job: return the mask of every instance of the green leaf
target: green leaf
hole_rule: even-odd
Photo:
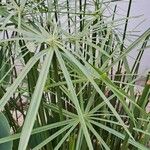
[[[69,120],[57,122],[55,123],[49,124],[45,126],[40,127],[33,129],[32,134],[31,132],[32,135],[43,132],[49,130],[54,129],[59,127],[64,126],[71,123],[75,121],[75,119],[69,119]],[[11,135],[1,138],[0,139],[0,144],[14,140],[19,139],[21,134],[22,133],[18,133],[16,134]]]
[[[41,143],[40,144],[33,148],[33,150],[38,150],[51,141],[64,132],[75,124],[76,124],[77,121],[73,121],[75,122],[72,122],[64,127],[53,134]]]
[[[21,134],[19,145],[19,146],[18,150],[26,150],[26,149],[30,135],[32,131],[33,126],[35,121],[38,110],[41,100],[42,95],[46,81],[49,70],[49,69],[53,55],[53,53],[52,49],[49,49],[49,50],[46,55],[46,57],[43,64],[41,72],[40,72],[38,80],[36,85],[35,90],[32,97],[30,106],[29,107],[25,121]]]
[[[93,150],[93,147],[91,142],[90,135],[87,128],[85,120],[84,115],[80,107],[78,99],[74,89],[73,84],[72,82],[68,71],[63,60],[60,52],[56,49],[55,51],[62,70],[64,75],[67,82],[68,87],[71,95],[72,101],[75,105],[78,115],[81,126],[82,129],[86,140],[88,146],[90,150]]]
[[[91,75],[91,72],[89,72],[88,68],[87,68],[80,63],[72,54],[63,47],[60,45],[58,45],[60,49],[62,49],[68,57],[68,59],[72,60],[73,63],[77,65],[84,74],[94,87],[95,89],[99,94],[110,109],[114,115],[118,120],[121,124],[122,126],[128,134],[128,135],[134,139],[130,132],[124,123],[122,119],[115,109],[112,105],[108,99],[101,90],[95,81],[94,82],[93,75]]]
[[[1,111],[0,114],[0,139],[6,136],[9,136],[10,134],[10,127],[8,122],[7,119]],[[0,150],[12,150],[13,142],[9,141],[11,142],[5,142],[7,143],[0,144]]]
[[[71,133],[75,128],[77,126],[78,122],[76,122],[69,130],[60,141],[57,145],[54,150],[59,150],[59,149],[61,146],[65,141]]]
[[[89,122],[88,124],[87,124],[89,128],[91,131],[92,133],[93,131],[93,133],[98,140],[99,140],[100,144],[102,144],[105,149],[106,150],[110,150],[110,148],[108,146],[102,138],[93,127]]]
[[[23,69],[21,73],[19,74],[17,78],[12,85],[8,88],[6,93],[4,95],[0,101],[0,110],[3,109],[3,108],[13,94],[17,88],[18,86],[23,80],[27,74],[34,65],[40,58],[41,57],[47,52],[47,50],[43,50],[45,51],[42,51],[37,54],[31,58]]]

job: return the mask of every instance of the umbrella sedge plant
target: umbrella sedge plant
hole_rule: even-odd
[[[131,42],[127,42],[133,35],[128,35],[127,29],[130,16],[130,12],[133,0],[129,0],[128,8],[126,17],[119,19],[116,18],[117,12],[117,3],[112,10],[113,1],[95,0],[22,0],[0,1],[0,104],[0,149],[15,150],[27,150],[31,149],[36,150],[56,150],[60,149],[65,150],[100,150],[98,149],[114,150],[119,149],[124,150],[129,149],[134,150],[138,149],[145,150],[149,150],[150,133],[150,116],[146,110],[149,100],[150,76],[148,73],[141,95],[138,95],[135,90],[139,67],[143,54],[148,47],[150,32],[150,28]],[[138,48],[137,56],[132,66],[128,60],[129,53]],[[124,24],[124,29],[120,35],[118,28]],[[106,15],[106,11],[110,10],[111,6],[111,15]]]

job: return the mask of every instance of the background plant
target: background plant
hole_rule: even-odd
[[[140,96],[135,93],[135,80],[136,82],[140,62],[145,48],[147,48],[150,32],[150,28],[146,31],[133,42],[128,45],[126,44],[127,36],[127,28],[132,0],[130,0],[126,18],[119,19],[115,19],[117,4],[114,8],[110,16],[105,16],[105,12],[112,2],[96,0],[60,0],[18,0],[20,1],[10,0],[12,1],[1,2],[0,7],[1,23],[0,27],[1,37],[0,45],[1,51],[0,55],[1,59],[0,68],[0,94],[1,98],[0,103],[0,107],[4,121],[0,121],[3,125],[7,124],[6,134],[0,134],[0,146],[10,146],[6,149],[22,150],[29,149],[40,149],[44,150],[59,149],[78,149],[91,149],[115,149],[139,149],[144,150],[148,149],[148,144],[150,137],[149,131],[150,129],[149,114],[145,112],[148,101],[150,82],[148,74],[144,88]],[[140,48],[134,64],[130,66],[127,58],[129,53],[136,48]],[[125,26],[121,36],[118,27],[123,24]],[[12,135],[8,132],[10,127]]]

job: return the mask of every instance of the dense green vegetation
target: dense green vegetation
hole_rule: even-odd
[[[148,29],[131,43],[127,42],[127,29],[132,0],[129,0],[129,4],[127,16],[120,19],[116,19],[116,13],[117,5],[111,8],[110,14],[106,14],[106,11],[113,2],[104,0],[8,0],[0,2],[0,104],[0,149],[7,150],[27,150],[31,149],[36,150],[55,150],[59,149],[64,150],[127,150],[135,150],[139,149],[144,150],[148,150],[148,144],[150,140],[150,117],[146,110],[148,102],[150,83],[149,73],[140,96],[135,91],[135,82],[138,77],[138,72],[141,59],[145,49],[149,46],[148,42],[150,34],[150,29]],[[132,66],[128,61],[128,54],[138,47],[138,54]],[[124,25],[124,29],[121,33],[118,29],[120,25]]]

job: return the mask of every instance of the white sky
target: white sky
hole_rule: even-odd
[[[140,27],[139,25],[139,29],[143,32],[147,29],[150,28],[150,0],[133,0],[135,1],[132,6],[131,16],[132,15],[139,15],[141,14],[145,15],[141,18],[146,19],[145,22],[142,23]],[[145,71],[147,68],[150,72],[150,48],[148,49],[146,49],[144,55],[143,59],[142,60],[140,68],[141,72]],[[142,21],[142,19],[138,21],[138,22]]]
[[[140,25],[136,28],[136,32],[137,31],[141,31],[137,34],[140,35],[146,30],[149,28],[150,28],[150,0],[133,0],[132,4],[131,9],[130,17],[136,16],[140,16],[141,17],[135,18],[130,20],[128,26],[128,30],[130,30],[135,29],[135,28],[139,23]],[[150,71],[150,48],[148,49],[146,49],[142,59],[140,67],[140,71],[138,71],[142,74],[148,72],[146,71]],[[123,1],[117,2],[118,7],[117,11],[119,15],[116,17],[122,18],[126,16],[128,5],[129,0],[125,0]],[[135,57],[137,53],[136,49],[129,54],[133,57]],[[130,63],[132,63],[132,59],[130,59]]]

